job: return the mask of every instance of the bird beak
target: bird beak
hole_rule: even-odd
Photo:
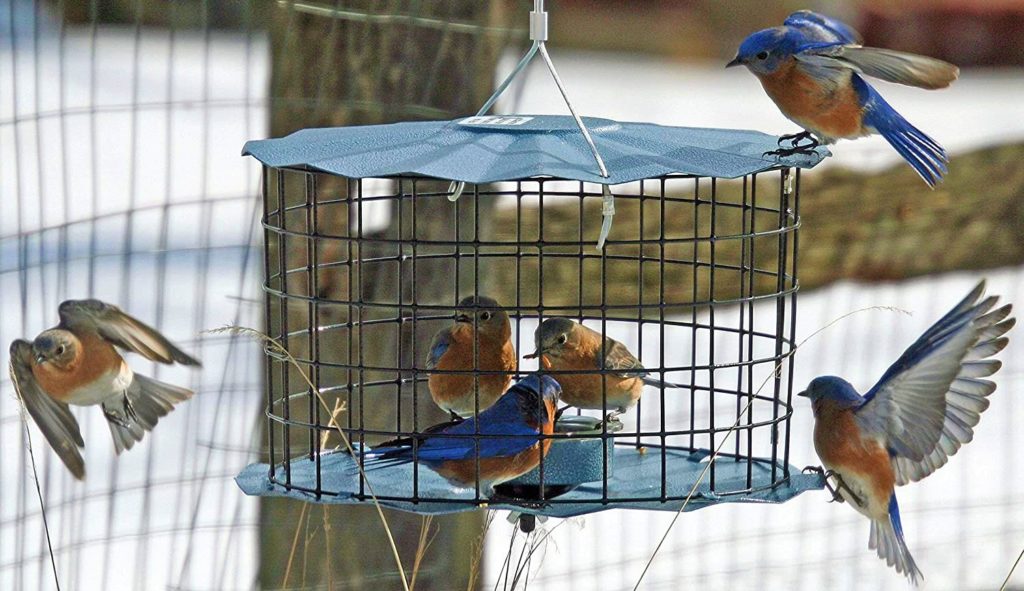
[[[37,364],[41,364],[45,362],[46,360],[44,355],[40,354],[38,354],[35,359],[35,360]]]
[[[540,355],[544,352],[539,349],[534,352],[530,354],[524,355],[525,360],[526,359],[534,359],[540,356]]]
[[[804,391],[802,391],[797,394],[798,396],[807,398],[809,396],[806,390]]]
[[[471,323],[471,318],[466,314],[460,314],[462,313],[455,315],[455,322],[458,322]]]
[[[742,62],[738,54],[735,58],[726,64],[725,68],[728,68],[740,65],[742,65]]]

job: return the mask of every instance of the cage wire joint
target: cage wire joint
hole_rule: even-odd
[[[610,176],[604,161],[588,129],[573,105],[565,87],[546,48],[546,42],[548,38],[548,14],[544,7],[544,0],[534,0],[534,9],[530,14],[530,37],[533,44],[491,96],[477,112],[475,116],[482,116],[489,111],[497,100],[539,52],[563,99],[587,144],[596,162],[600,175],[606,179]],[[607,184],[603,186],[602,226],[596,248],[601,250],[610,231],[614,212],[614,198]],[[462,181],[453,181],[449,186],[449,201],[456,202],[464,192],[466,183]]]

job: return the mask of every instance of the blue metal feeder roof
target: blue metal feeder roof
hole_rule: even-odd
[[[811,168],[831,153],[822,146],[810,154],[798,154],[783,158],[762,155],[778,148],[777,137],[754,131],[676,127],[593,118],[583,118],[608,169],[609,178],[600,176],[593,156],[572,117],[548,115],[475,116],[451,121],[407,122],[391,124],[302,130],[282,138],[246,142],[242,152],[271,167],[305,168],[351,178],[415,175],[477,184],[542,177],[550,177],[614,185],[675,173],[724,178],[734,178],[782,167]]]
[[[772,466],[770,460],[757,460],[752,464],[750,493],[717,494],[711,491],[705,470],[709,451],[703,450],[691,453],[675,450],[665,450],[665,496],[674,500],[660,501],[661,491],[662,450],[654,448],[639,449],[618,445],[614,450],[614,470],[608,475],[607,503],[603,503],[602,483],[598,481],[583,483],[544,506],[496,503],[487,504],[487,508],[558,517],[569,517],[616,508],[679,511],[695,483],[700,482],[685,509],[689,511],[724,502],[781,503],[803,492],[822,488],[824,484],[821,475],[803,473],[790,465],[790,480],[771,488]],[[475,510],[473,490],[454,487],[430,469],[423,467],[418,472],[418,503],[407,500],[413,498],[414,479],[412,466],[409,464],[367,471],[367,479],[382,506],[423,514],[441,514]],[[320,496],[294,488],[290,490],[269,480],[269,464],[251,464],[236,477],[237,484],[247,495],[287,497],[300,500],[330,504],[363,504],[371,501],[367,490],[365,500],[359,500],[359,473],[356,459],[344,452],[326,452],[320,456],[322,490],[331,492]],[[747,462],[723,456],[716,461],[715,470],[716,489],[722,491],[746,490]],[[290,468],[292,486],[314,490],[317,484],[315,459],[291,459]],[[285,481],[284,469],[279,466],[275,468],[276,480]]]

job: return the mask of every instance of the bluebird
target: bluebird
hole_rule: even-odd
[[[973,430],[989,403],[987,396],[995,390],[995,384],[985,378],[994,374],[1002,364],[991,357],[1008,345],[1004,334],[1015,324],[1009,304],[993,310],[998,296],[982,299],[984,281],[912,344],[863,397],[843,378],[828,376],[815,378],[801,395],[810,398],[815,419],[814,446],[828,474],[836,479],[836,499],[847,502],[872,521],[868,547],[916,585],[922,576],[905,543],[894,487],[921,480],[945,464],[962,446],[973,439]]]
[[[947,172],[948,157],[944,149],[933,139],[912,125],[890,106],[875,89],[863,79],[863,75],[901,84],[928,89],[946,88],[958,77],[959,70],[956,66],[933,58],[891,50],[862,46],[860,33],[840,21],[806,10],[790,14],[782,26],[757,31],[743,41],[736,56],[726,67],[744,65],[759,78],[765,91],[785,116],[803,128],[804,132],[780,138],[780,147],[785,139],[792,141],[793,149],[782,149],[769,153],[786,155],[814,148],[821,143],[830,144],[839,139],[850,139],[878,133],[906,160],[930,187],[934,187]],[[798,144],[803,140],[810,140],[809,144]]]
[[[560,391],[559,384],[548,375],[527,375],[517,382],[492,405],[478,414],[462,421],[427,430],[416,438],[417,445],[410,439],[395,440],[378,446],[365,455],[367,469],[411,463],[415,460],[437,472],[452,484],[459,487],[472,487],[477,481],[477,460],[479,456],[479,490],[484,497],[494,497],[494,487],[525,474],[538,466],[542,457],[547,455],[551,440],[539,436],[553,434],[555,408]]]
[[[460,301],[454,323],[438,332],[434,337],[430,346],[426,363],[427,370],[460,371],[467,373],[431,373],[428,379],[428,388],[435,403],[455,419],[471,416],[491,406],[508,388],[517,365],[517,356],[511,340],[511,328],[508,314],[502,310],[496,300],[483,296],[468,296]]]
[[[76,478],[83,479],[85,474],[84,461],[79,450],[85,446],[78,424],[69,409],[69,404],[84,406],[100,405],[110,428],[117,454],[130,448],[177,404],[191,397],[192,391],[134,373],[116,348],[137,352],[150,360],[168,364],[176,363],[199,367],[199,361],[183,352],[155,330],[112,305],[96,300],[68,300],[59,305],[60,324],[42,332],[33,341],[15,340],[10,347],[10,370],[13,382],[29,413],[62,461]]]
[[[568,404],[583,409],[598,409],[603,411],[614,408],[607,418],[611,420],[626,412],[638,402],[644,384],[660,388],[680,388],[684,386],[665,382],[652,378],[636,357],[621,343],[568,318],[555,317],[544,320],[535,331],[536,351],[525,358],[540,358],[543,368],[557,372],[583,370],[588,373],[559,373],[554,376],[562,387],[561,399]],[[609,370],[603,376],[596,370]]]

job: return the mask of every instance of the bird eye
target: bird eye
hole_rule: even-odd
[[[558,342],[559,344],[563,344],[567,342],[567,337],[564,333],[558,337]]]
[[[65,346],[63,345],[59,345],[56,351],[57,353],[57,355],[63,355],[65,351]]]
[[[484,321],[486,321],[490,319],[492,315],[489,311],[485,311],[481,313],[480,318]]]
[[[755,56],[760,60],[766,60],[769,54],[767,51],[763,51],[759,53]]]

